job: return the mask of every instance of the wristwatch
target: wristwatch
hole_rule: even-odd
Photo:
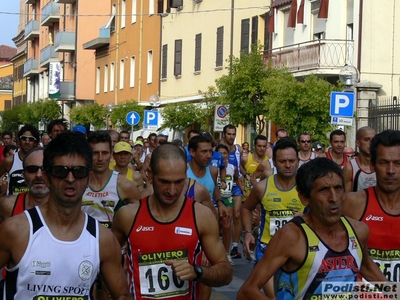
[[[202,267],[194,264],[194,266],[193,264],[194,270],[196,274],[196,278],[194,279],[195,281],[201,278],[203,274],[203,270]]]

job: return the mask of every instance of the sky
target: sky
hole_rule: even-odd
[[[19,0],[0,0],[0,45],[6,45],[16,47],[12,39],[18,34],[19,12]]]

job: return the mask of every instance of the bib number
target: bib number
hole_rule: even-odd
[[[273,236],[275,235],[277,231],[290,221],[293,217],[293,212],[290,210],[281,210],[276,211],[271,211],[269,212],[270,216],[270,235]]]

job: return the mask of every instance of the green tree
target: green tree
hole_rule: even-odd
[[[134,100],[131,100],[124,103],[118,105],[114,107],[111,113],[111,117],[110,118],[113,126],[120,128],[120,130],[126,130],[130,131],[132,127],[128,124],[126,120],[126,116],[130,111],[134,111],[138,113],[140,117],[140,121],[137,125],[133,126],[133,130],[138,130],[143,127],[142,126],[142,122],[143,120],[145,107],[138,104],[138,102]]]
[[[81,106],[76,106],[71,109],[70,114],[70,120],[75,124],[80,124],[88,127],[90,124],[93,125],[96,130],[106,127],[105,120],[107,112],[106,108],[104,106],[97,103],[92,103],[94,104],[89,104]]]
[[[268,119],[277,125],[286,128],[289,132],[291,136],[296,136],[303,132],[309,132],[314,140],[318,140],[327,143],[326,133],[332,130],[332,126],[330,123],[329,106],[330,100],[330,93],[341,88],[333,85],[328,82],[313,75],[306,77],[303,82],[299,81],[287,70],[283,70],[280,72],[275,72],[274,76],[266,78],[263,89],[269,91],[265,96],[265,102]]]
[[[27,103],[23,103],[12,107],[12,109],[3,111],[2,114],[2,131],[7,130],[14,131],[18,131],[18,127],[20,124],[24,124],[24,121],[21,116],[25,115],[25,111],[29,112],[29,108]]]
[[[272,68],[263,62],[263,46],[259,45],[253,45],[252,50],[248,55],[243,53],[238,57],[231,57],[228,68],[230,73],[222,76],[216,80],[216,84],[223,97],[223,104],[229,105],[229,114],[231,123],[236,125],[241,124],[252,124],[259,134],[265,129],[265,112],[264,97],[267,92],[264,88],[264,80],[270,76],[272,72]]]
[[[223,102],[222,98],[216,87],[210,86],[206,89],[208,90],[204,92],[199,90],[199,94],[202,94],[204,98],[202,105],[203,106],[205,115],[207,128],[201,128],[203,129],[212,132],[211,128],[213,127],[214,116],[215,110],[215,106]]]
[[[196,124],[201,124],[207,126],[204,121],[206,117],[206,113],[204,108],[202,108],[200,104],[196,103],[173,103],[166,105],[160,113],[164,121],[163,125],[160,129],[170,128],[177,131],[181,131],[190,126]]]

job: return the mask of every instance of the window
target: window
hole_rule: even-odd
[[[155,4],[154,0],[149,0],[149,15],[154,15],[155,11]]]
[[[216,57],[216,67],[222,67],[223,65],[223,44],[224,26],[217,28],[217,38]]]
[[[133,56],[131,57],[130,66],[130,86],[132,89],[135,85],[135,73],[136,69],[135,71],[136,65],[135,56]]]
[[[168,46],[166,43],[162,48],[162,58],[161,75],[161,79],[166,79],[167,77],[167,62]]]
[[[288,27],[287,25],[289,21],[290,15],[290,9],[286,9],[282,11],[283,15],[283,44],[284,46],[288,45],[292,45],[294,42],[294,35],[295,29],[292,27]]]
[[[100,92],[100,67],[97,67],[96,70],[96,94],[99,94]]]
[[[181,76],[182,68],[182,41],[181,39],[179,40],[175,40],[175,52],[174,69],[174,76]]]
[[[347,24],[346,33],[346,39],[349,40],[353,40],[353,24]]]
[[[257,44],[258,40],[258,16],[254,16],[253,18],[252,16],[251,39],[251,45]]]
[[[148,84],[152,83],[153,69],[153,51],[151,50],[148,51],[147,64],[147,82]]]
[[[241,41],[240,50],[247,54],[249,53],[249,39],[250,23],[250,19],[243,19],[241,22]]]
[[[107,93],[108,91],[108,65],[105,65],[104,72],[104,93]]]
[[[195,60],[194,71],[196,72],[200,72],[201,70],[201,54],[202,38],[202,34],[200,33],[195,36]]]
[[[126,0],[122,0],[121,9],[121,29],[124,28],[125,28],[126,24]]]
[[[131,23],[134,24],[132,23],[136,23],[137,17],[137,0],[132,0],[132,19]]]
[[[113,61],[110,66],[110,91],[114,91],[115,79],[114,81],[115,77],[115,65]]]
[[[124,60],[123,58],[120,62],[119,83],[119,88],[122,89],[124,88]]]

